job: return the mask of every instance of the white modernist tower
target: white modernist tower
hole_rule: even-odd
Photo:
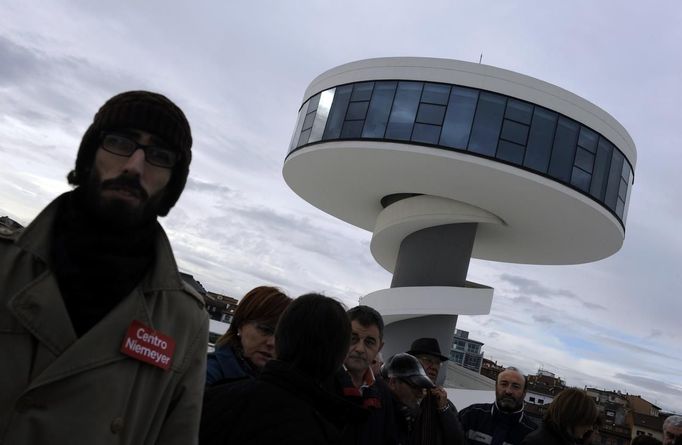
[[[626,218],[636,159],[636,147],[625,129],[613,117],[591,103],[563,89],[531,77],[489,66],[453,60],[422,58],[379,58],[348,63],[323,73],[312,82],[305,93],[283,172],[286,182],[299,196],[322,210],[356,226],[373,232],[370,251],[378,263],[394,275],[391,287],[365,296],[361,302],[382,312],[386,325],[386,354],[407,350],[416,337],[435,337],[448,352],[458,315],[488,314],[494,289],[465,280],[470,258],[528,264],[578,264],[602,259],[618,251],[624,240]]]

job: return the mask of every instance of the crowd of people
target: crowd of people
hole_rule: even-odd
[[[202,296],[181,279],[168,239],[156,218],[167,215],[185,188],[192,156],[192,134],[184,112],[164,95],[145,91],[129,91],[112,97],[97,112],[81,141],[74,169],[66,177],[75,188],[53,200],[24,230],[0,224],[0,443],[13,444],[335,444],[567,445],[595,443],[600,417],[595,403],[583,390],[568,388],[555,397],[539,426],[524,413],[527,378],[516,368],[507,368],[497,376],[494,401],[457,410],[438,380],[445,357],[436,338],[415,338],[409,350],[383,359],[384,322],[377,310],[363,305],[348,309],[334,299],[317,293],[291,298],[275,287],[257,286],[240,300],[228,332],[218,340],[215,351],[207,355],[208,317]],[[670,416],[663,425],[663,445],[679,445],[682,440],[682,416]],[[652,438],[640,435],[632,443],[644,445],[657,442]]]

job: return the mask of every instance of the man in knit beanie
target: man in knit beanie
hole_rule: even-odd
[[[179,198],[187,180],[191,160],[192,132],[183,111],[163,95],[145,91],[129,91],[112,97],[100,108],[84,135],[77,154],[75,169],[68,174],[68,181],[76,188],[53,200],[26,229],[0,231],[0,420],[0,443],[92,444],[113,442],[125,444],[196,443],[204,383],[208,320],[202,297],[181,280],[168,240],[156,217],[167,215]]]

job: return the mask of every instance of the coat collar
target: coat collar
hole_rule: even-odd
[[[50,253],[54,220],[61,202],[68,198],[67,192],[50,203],[20,235],[15,242],[17,246],[35,257],[47,266],[45,270],[19,292],[10,298],[8,306],[14,315],[39,342],[36,358],[37,375],[33,376],[29,389],[55,381],[86,370],[127,358],[119,351],[131,321],[137,320],[154,329],[151,317],[151,300],[145,296],[160,291],[184,289],[168,240],[163,230],[159,225],[155,246],[156,258],[152,267],[138,287],[81,338],[77,338],[59,290],[56,278],[51,269],[52,257]]]
[[[66,192],[50,203],[22,232],[17,238],[16,243],[19,247],[37,257],[50,268],[52,261],[51,251],[53,236],[53,228],[56,215],[63,201],[70,198],[71,192]],[[157,223],[155,250],[155,261],[150,272],[145,277],[142,283],[142,288],[144,293],[162,290],[179,290],[184,288],[169,241],[162,227]]]

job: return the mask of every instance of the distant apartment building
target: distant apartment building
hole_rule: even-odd
[[[611,391],[588,387],[584,389],[588,395],[594,399],[601,416],[602,421],[599,430],[602,445],[626,445],[630,443],[631,437],[631,427],[627,422],[627,414],[630,409],[627,396],[619,391]]]
[[[565,381],[551,372],[541,369],[534,375],[528,375],[527,391],[525,399],[526,403],[532,403],[538,405],[546,405],[550,404],[556,395],[566,387]]]
[[[498,376],[500,372],[501,372],[506,368],[503,366],[498,364],[497,361],[494,361],[483,358],[482,365],[480,370],[480,374],[493,380],[496,381]]]
[[[238,303],[238,301],[231,297],[212,292],[207,292],[205,296],[206,307],[210,317],[215,320],[227,323],[231,323]]]
[[[484,343],[468,338],[470,332],[457,329],[455,332],[450,352],[450,360],[459,365],[470,370],[480,373],[483,360],[483,352],[480,350]]]
[[[191,275],[184,272],[179,272],[183,280],[194,288],[199,294],[203,296],[206,305],[206,309],[211,319],[222,322],[227,323],[231,322],[238,303],[238,301],[231,297],[212,292],[207,291],[202,284]]]
[[[661,408],[637,395],[628,395],[626,397],[630,408],[626,418],[626,422],[629,426],[631,430],[631,438],[643,435],[651,436],[662,441],[662,429],[663,419],[660,415]]]

